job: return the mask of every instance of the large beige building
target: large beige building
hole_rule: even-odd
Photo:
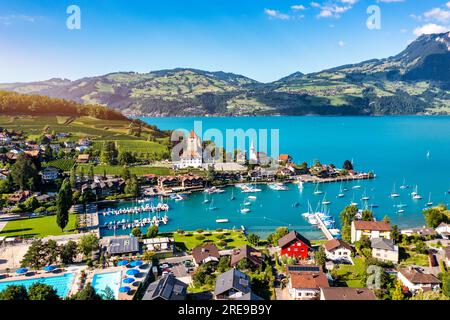
[[[360,240],[363,235],[368,237],[370,239],[378,238],[382,238],[391,239],[391,228],[390,224],[384,221],[369,221],[353,220],[351,226],[351,242],[353,243]]]

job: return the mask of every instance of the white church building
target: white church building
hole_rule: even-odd
[[[181,169],[190,167],[193,168],[197,168],[202,167],[202,146],[200,137],[197,136],[193,129],[187,138],[185,149],[180,157],[180,161],[178,162],[177,167]]]

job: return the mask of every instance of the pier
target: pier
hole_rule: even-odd
[[[318,222],[318,226],[319,228],[324,234],[328,241],[334,239],[333,235],[331,233],[328,228],[327,228],[322,220],[318,214],[315,214],[315,218],[316,218]]]

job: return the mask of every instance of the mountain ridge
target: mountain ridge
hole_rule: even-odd
[[[208,71],[191,68],[180,68],[151,71],[147,73],[127,72],[112,72],[104,75],[73,80],[55,78],[43,81],[23,83],[0,84],[0,89],[67,99],[81,103],[106,105],[119,110],[128,115],[138,116],[239,115],[271,115],[286,114],[291,115],[322,114],[343,115],[347,114],[362,115],[395,114],[450,114],[450,32],[440,34],[426,35],[419,37],[398,54],[384,59],[372,59],[353,64],[349,64],[307,74],[298,71],[273,82],[264,83],[236,73],[220,71]]]

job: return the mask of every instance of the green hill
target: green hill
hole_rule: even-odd
[[[297,72],[272,83],[264,84],[237,74],[221,72],[211,72],[193,69],[179,69],[155,71],[147,73],[121,72],[72,81],[64,79],[51,79],[47,81],[28,83],[0,84],[0,89],[17,91],[23,93],[35,93],[72,100],[79,103],[104,105],[119,110],[128,115],[139,116],[184,116],[207,115],[276,115],[280,114],[295,115],[317,114],[326,115],[362,115],[442,113],[447,115],[450,111],[450,33],[421,36],[398,55],[384,59],[376,59],[309,74]]]

